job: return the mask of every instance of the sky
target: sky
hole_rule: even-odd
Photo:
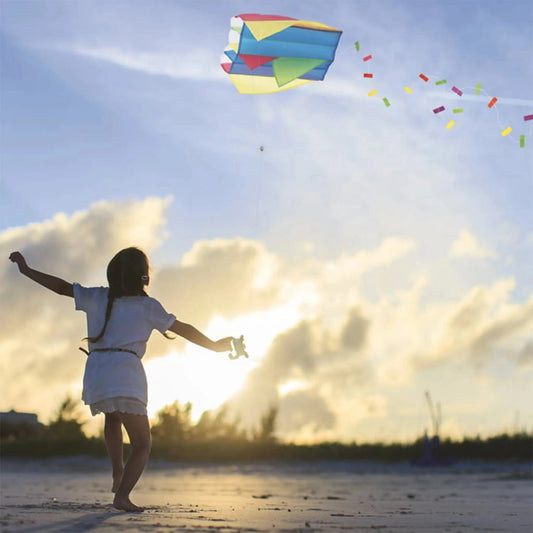
[[[152,274],[149,292],[182,321],[189,322],[213,338],[244,335],[250,357],[236,360],[154,333],[143,361],[149,381],[149,415],[173,401],[192,402],[194,416],[224,406],[250,429],[272,405],[278,409],[277,435],[286,441],[406,441],[433,431],[425,391],[442,410],[441,436],[456,438],[533,429],[533,216],[533,126],[523,116],[533,114],[533,5],[530,0],[382,0],[238,1],[4,0],[0,4],[0,256],[0,409],[36,412],[44,423],[52,418],[67,394],[80,398],[85,355],[77,349],[86,333],[84,314],[74,311],[73,300],[52,294],[21,276],[8,259],[10,251],[21,250],[32,267],[87,286],[104,285],[107,262],[121,248],[136,244],[151,256]],[[344,32],[325,80],[275,94],[240,95],[219,65],[233,16],[242,13],[266,13],[322,22]],[[83,415],[95,432],[101,423],[84,406]]]

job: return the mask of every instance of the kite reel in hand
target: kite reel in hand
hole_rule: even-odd
[[[242,335],[238,338],[231,338],[231,344],[232,352],[227,355],[231,359],[237,359],[241,356],[249,357],[246,351],[244,341],[244,336]]]

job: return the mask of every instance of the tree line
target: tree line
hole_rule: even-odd
[[[277,443],[275,432],[276,408],[271,406],[260,420],[258,426],[251,431],[244,431],[238,419],[230,419],[227,409],[223,407],[215,412],[205,410],[197,421],[192,420],[192,403],[181,404],[177,401],[158,410],[155,418],[151,423],[152,445],[152,456],[167,459],[193,459],[231,457],[237,449],[268,447]],[[33,456],[38,457],[75,454],[106,455],[103,431],[96,437],[88,437],[83,430],[84,422],[79,403],[68,396],[61,404],[56,414],[48,425],[4,422],[0,425],[0,448],[2,456]]]
[[[215,412],[205,411],[196,422],[192,417],[192,404],[175,402],[162,408],[152,422],[152,457],[166,460],[181,461],[313,460],[368,460],[392,462],[413,460],[422,455],[424,443],[422,438],[410,443],[351,443],[327,442],[310,445],[300,445],[282,442],[276,436],[276,424],[277,410],[274,405],[266,411],[252,431],[244,431],[238,419],[231,419],[226,409],[222,408]],[[84,422],[77,402],[68,396],[61,404],[50,424],[40,426],[20,424],[14,425],[4,423],[0,425],[0,452],[3,457],[42,457],[85,454],[96,456],[106,456],[106,450],[103,435],[88,438],[83,430]],[[476,437],[457,440],[446,439],[439,444],[440,455],[450,460],[533,461],[533,435],[522,432],[510,435],[502,434],[487,438]]]

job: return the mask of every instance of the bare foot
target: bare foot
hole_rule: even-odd
[[[120,498],[116,495],[113,502],[113,505],[116,509],[121,510],[128,512],[143,512],[144,508],[137,506],[130,501],[129,498]]]

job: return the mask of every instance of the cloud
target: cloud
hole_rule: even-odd
[[[476,365],[487,364],[500,354],[504,357],[516,352],[515,344],[523,342],[533,325],[533,297],[522,303],[512,303],[511,294],[516,285],[513,279],[504,279],[498,281],[489,287],[481,286],[474,287],[458,302],[450,303],[440,309],[441,320],[432,322],[434,334],[429,348],[422,356],[413,358],[418,366],[441,364],[447,360],[468,357],[470,361]]]
[[[70,281],[77,281],[87,285],[94,283],[105,284],[105,268],[112,255],[125,246],[136,245],[149,251],[160,244],[163,238],[164,214],[171,199],[149,198],[143,201],[100,202],[83,211],[77,212],[70,216],[59,212],[50,220],[4,231],[0,236],[0,254],[4,259],[0,264],[0,298],[2,302],[0,313],[1,386],[3,391],[3,403],[32,408],[50,403],[49,408],[55,409],[63,394],[69,389],[79,386],[85,358],[77,349],[85,332],[84,317],[74,311],[73,300],[51,293],[20,275],[15,265],[7,260],[11,251],[18,250],[23,252],[30,266]],[[47,389],[46,400],[42,396],[43,386]]]
[[[326,434],[337,427],[338,403],[334,398],[341,391],[351,398],[349,390],[368,382],[368,363],[363,352],[369,323],[362,310],[348,308],[341,327],[328,326],[323,318],[303,319],[293,327],[279,334],[272,343],[267,353],[258,366],[250,373],[242,390],[228,402],[229,407],[239,413],[245,426],[252,426],[272,404],[278,408],[278,429],[286,437],[298,440],[312,440],[318,436]]]
[[[231,408],[239,412],[245,426],[252,426],[268,408],[273,405],[279,408],[279,419],[285,430],[290,427],[293,433],[303,429],[310,425],[315,429],[320,429],[325,425],[329,428],[334,422],[334,416],[326,406],[324,398],[320,396],[319,392],[310,390],[317,374],[326,359],[324,340],[324,329],[321,323],[304,320],[295,326],[277,336],[259,366],[250,373],[242,391],[228,402]],[[283,385],[297,380],[304,384],[305,390],[293,391],[282,397],[279,392]],[[320,421],[316,417],[315,408],[320,404]],[[297,408],[297,412],[291,413],[292,408]]]
[[[533,341],[527,341],[517,355],[517,361],[519,365],[525,367],[531,365],[533,362]]]
[[[3,303],[0,313],[0,379],[5,407],[35,409],[38,405],[45,413],[55,409],[66,391],[79,390],[86,357],[77,349],[86,333],[84,314],[74,312],[73,300],[53,294],[19,274],[16,266],[7,260],[11,251],[21,250],[31,267],[87,286],[106,285],[105,272],[108,261],[119,249],[135,244],[149,254],[162,243],[165,236],[165,213],[171,199],[149,198],[141,201],[101,202],[71,215],[59,213],[50,220],[4,231],[0,236],[0,252],[4,259],[0,267],[0,297]],[[269,307],[277,301],[279,289],[276,279],[277,259],[258,242],[238,238],[233,240],[198,241],[178,264],[159,269],[155,265],[149,292],[160,300],[169,311],[203,329],[217,316],[230,318],[239,314]],[[177,340],[172,342],[154,334],[148,352],[150,357],[160,356],[184,346]],[[41,388],[46,383],[47,399],[43,401]]]
[[[473,234],[466,230],[461,230],[456,240],[451,245],[449,253],[451,258],[459,258],[468,257],[482,259],[494,259],[498,257],[498,254],[492,250],[480,244],[477,238]]]
[[[515,338],[520,338],[520,334],[526,334],[532,330],[533,326],[533,298],[529,301],[522,305],[515,305],[499,313],[477,336],[473,341],[471,347],[471,355],[477,360],[481,361],[488,356],[494,353],[497,348],[505,344],[507,340]],[[518,360],[527,360],[527,350],[525,347]]]
[[[149,198],[143,201],[99,202],[86,211],[79,211],[70,216],[60,212],[50,220],[4,231],[0,236],[0,253],[7,259],[11,251],[21,250],[30,265],[68,280],[81,282],[85,284],[96,282],[105,283],[105,269],[108,261],[120,248],[134,244],[149,252],[160,244],[164,236],[162,229],[165,223],[164,213],[171,199]],[[27,321],[32,320],[33,324],[41,318],[56,318],[55,305],[51,305],[50,295],[44,295],[42,288],[22,278],[13,264],[6,260],[0,264],[0,276],[3,282],[0,286],[0,297],[5,306],[0,326],[6,333],[17,334],[27,330]]]
[[[347,320],[341,333],[341,344],[343,348],[350,350],[358,350],[362,348],[366,342],[369,325],[369,321],[361,312],[358,308],[350,309]]]
[[[45,45],[40,47],[55,51],[73,54],[83,57],[107,62],[120,67],[150,75],[168,76],[173,79],[203,81],[227,81],[221,68],[206,68],[206,65],[216,65],[213,61],[213,57],[205,50],[196,47],[188,49],[186,54],[163,52],[134,51],[115,46],[100,47],[82,46],[58,45]]]
[[[174,313],[181,320],[192,323],[201,330],[205,329],[215,315],[231,318],[271,307],[279,302],[281,286],[277,278],[280,261],[259,242],[240,238],[233,239],[216,239],[209,241],[197,241],[183,257],[181,263],[158,270],[150,289],[152,295],[164,302],[165,308]],[[168,349],[167,343],[155,337],[150,346],[150,354],[157,355]]]
[[[282,397],[279,404],[279,408],[280,414],[277,421],[277,430],[286,436],[307,434],[311,437],[322,431],[331,429],[335,426],[336,416],[332,410],[328,405],[326,400],[317,393],[309,390],[301,390],[292,392]]]
[[[305,261],[286,274],[287,278],[290,282],[285,290],[293,300],[302,300],[302,309],[306,316],[320,315],[328,321],[344,320],[346,309],[356,307],[361,298],[361,283],[364,275],[389,268],[404,258],[416,249],[416,242],[411,239],[396,237],[387,237],[376,246],[372,248],[359,250],[350,254],[344,253],[337,257],[325,261],[311,260]]]
[[[239,413],[245,426],[253,428],[271,405],[277,406],[280,436],[297,440],[352,438],[362,422],[386,417],[395,394],[416,383],[420,373],[456,360],[477,370],[502,357],[519,371],[531,362],[531,329],[533,325],[533,298],[520,302],[513,299],[516,282],[511,278],[469,288],[461,297],[444,301],[427,298],[427,290],[434,283],[429,276],[399,280],[393,288],[377,286],[371,294],[361,290],[365,280],[386,270],[393,279],[407,258],[417,261],[415,240],[389,236],[372,247],[322,260],[307,258],[296,264],[288,262],[258,241],[243,238],[199,240],[179,260],[154,270],[149,291],[172,313],[204,330],[217,322],[231,323],[245,317],[261,321],[269,313],[291,306],[291,323],[280,320],[272,331],[272,341],[249,369],[242,389],[226,402],[234,413]],[[5,408],[39,409],[46,414],[55,410],[64,393],[79,390],[85,357],[76,350],[85,332],[83,313],[73,313],[73,300],[44,292],[42,288],[21,277],[7,258],[12,249],[21,249],[34,267],[87,285],[105,283],[105,268],[109,259],[119,248],[135,244],[151,252],[165,239],[165,215],[170,199],[151,198],[141,201],[101,202],[71,215],[59,214],[44,222],[7,230],[0,235],[0,250],[6,259],[0,268],[0,295],[4,304],[0,312],[0,377]],[[180,338],[171,342],[155,334],[149,345],[149,357],[158,357],[183,348]],[[175,387],[188,378],[186,372],[175,377]],[[43,401],[42,387],[46,386],[47,396]]]
[[[484,368],[501,357],[511,364],[516,344],[524,347],[517,357],[517,365],[527,366],[532,348],[525,341],[533,323],[532,301],[513,303],[511,297],[514,286],[514,280],[501,280],[488,287],[480,286],[472,288],[461,300],[448,302],[426,302],[420,297],[428,281],[424,280],[378,304],[361,300],[358,307],[345,306],[336,314],[340,317],[337,325],[331,323],[326,316],[301,321],[297,326],[279,335],[260,365],[250,374],[243,390],[236,400],[236,404],[247,407],[252,422],[271,404],[279,405],[279,430],[285,437],[304,441],[342,435],[353,435],[358,423],[367,418],[385,417],[392,393],[417,383],[420,373],[432,367],[454,361],[461,365],[469,365],[481,376]],[[293,396],[298,399],[296,405],[285,399]],[[297,407],[297,415],[293,416],[287,410]]]
[[[432,286],[428,277],[416,278],[410,287],[378,295],[374,301],[364,297],[359,288],[362,279],[370,272],[392,265],[416,247],[410,240],[386,239],[376,247],[325,261],[307,261],[299,268],[279,274],[289,282],[290,291],[284,293],[284,298],[300,300],[301,321],[276,337],[259,365],[250,373],[241,392],[229,401],[231,408],[239,412],[245,425],[255,423],[271,404],[279,407],[279,429],[287,438],[309,440],[353,432],[359,420],[385,416],[391,390],[399,390],[415,383],[422,371],[454,361],[469,365],[481,373],[481,364],[488,365],[500,354],[516,353],[515,346],[522,342],[533,321],[531,302],[513,303],[512,294],[516,284],[513,279],[501,279],[489,286],[474,286],[459,300],[443,301],[428,300],[424,292]],[[298,409],[293,417],[288,410]],[[371,402],[372,395],[376,395],[376,402]]]
[[[209,300],[210,311],[215,313],[221,308],[232,309],[234,313],[253,310],[264,307],[266,303],[275,300],[279,289],[276,279],[280,265],[278,257],[267,251],[262,243],[249,239],[236,238],[232,239],[215,239],[208,241],[197,241],[188,253],[184,255],[178,268],[182,277],[186,278],[181,283],[185,291],[187,286],[202,286]],[[164,273],[172,275],[172,271]],[[227,295],[229,286],[231,293]]]

